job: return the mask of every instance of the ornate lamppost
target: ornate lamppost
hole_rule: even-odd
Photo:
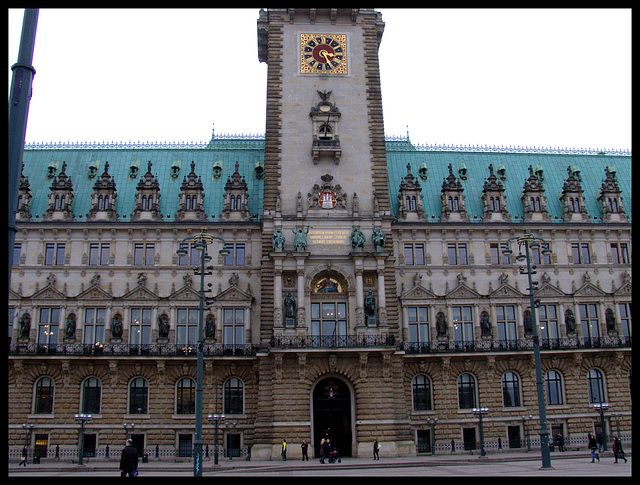
[[[472,413],[479,418],[479,422],[480,444],[480,457],[484,457],[486,456],[484,440],[483,423],[483,415],[487,414],[489,410],[485,407],[480,407],[478,408],[473,408]]]
[[[605,424],[604,418],[604,414],[609,408],[609,404],[604,402],[600,402],[593,405],[594,410],[600,414],[600,419],[602,438],[602,444],[603,446],[602,451],[607,451],[607,442]]]
[[[522,262],[526,260],[528,266],[520,266],[520,274],[524,274],[528,275],[530,306],[532,322],[532,331],[537,391],[540,426],[542,469],[552,469],[550,461],[549,438],[547,423],[541,364],[539,340],[537,325],[536,308],[534,294],[537,284],[532,281],[532,275],[536,273],[536,266],[531,264],[531,257],[530,248],[540,248],[540,243],[545,244],[541,254],[548,254],[552,251],[550,251],[545,240],[532,234],[525,229],[523,235],[510,238],[506,241],[507,248],[501,252],[505,255],[509,256],[513,253],[509,246],[512,241],[516,241],[519,247],[519,255],[516,257],[517,261]]]
[[[84,414],[76,414],[74,417],[75,422],[80,423],[80,445],[78,463],[81,467],[83,465],[84,445],[84,430],[85,424],[92,421],[92,414]]]
[[[180,244],[180,248],[175,252],[180,256],[187,256],[186,244],[191,244],[192,249],[200,250],[200,266],[194,268],[194,273],[200,276],[199,309],[198,330],[197,365],[196,393],[195,394],[195,416],[194,455],[194,476],[202,477],[202,460],[203,456],[202,435],[202,427],[203,387],[203,348],[204,344],[203,333],[204,307],[205,292],[212,290],[205,290],[204,276],[212,274],[213,266],[205,266],[205,263],[213,259],[207,253],[207,246],[215,240],[221,241],[223,248],[219,250],[219,254],[225,256],[229,254],[229,250],[225,248],[225,242],[223,238],[211,235],[205,232],[205,228],[202,228],[200,233],[184,238]]]
[[[438,423],[438,418],[436,417],[430,417],[430,416],[426,418],[427,423],[429,424],[431,428],[430,437],[430,441],[431,455],[435,455],[435,428],[437,421]]]
[[[215,429],[214,440],[214,464],[218,466],[218,429],[220,422],[225,420],[225,415],[223,414],[220,415],[216,414],[213,415],[209,414],[207,418],[208,418],[209,422],[214,424]]]
[[[531,452],[531,446],[529,433],[529,429],[528,422],[532,420],[533,416],[531,415],[525,416],[527,415],[523,415],[521,418],[523,422],[525,429],[526,440],[527,452]]]

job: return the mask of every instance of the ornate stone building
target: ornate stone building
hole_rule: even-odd
[[[490,409],[483,421],[487,448],[525,448],[528,434],[536,447],[539,427],[528,284],[515,259],[503,256],[506,240],[528,229],[547,241],[550,256],[535,248],[537,316],[549,429],[570,445],[582,445],[588,432],[600,432],[600,418],[592,406],[606,401],[605,432],[631,433],[631,153],[599,153],[582,150],[514,150],[415,146],[407,139],[385,139],[378,58],[384,27],[380,13],[366,9],[273,9],[258,12],[258,59],[268,64],[265,137],[213,137],[207,145],[31,145],[25,149],[9,305],[9,449],[14,454],[27,442],[39,455],[74,459],[81,435],[74,414],[92,414],[83,432],[85,454],[102,456],[129,436],[152,457],[189,457],[193,442],[199,288],[192,275],[200,257],[196,247],[179,257],[179,242],[202,229],[224,239],[231,254],[223,258],[213,242],[204,331],[204,414],[226,414],[218,435],[225,453],[251,452],[253,459],[277,458],[284,438],[295,456],[303,439],[318,453],[320,439],[328,436],[343,456],[367,456],[376,437],[387,455],[450,452],[479,448],[479,422],[472,409],[481,406]],[[212,456],[215,426],[205,418],[204,441]]]

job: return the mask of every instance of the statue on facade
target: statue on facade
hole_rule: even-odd
[[[206,319],[205,328],[205,338],[215,338],[215,317],[213,314],[209,314]]]
[[[607,332],[615,332],[616,330],[616,326],[614,313],[612,309],[608,307],[605,311],[605,320],[606,324]]]
[[[166,314],[163,314],[158,317],[158,334],[159,338],[168,338],[169,334],[169,325],[168,318]]]
[[[364,235],[358,227],[354,228],[351,234],[351,244],[354,249],[359,248],[363,248],[366,240]]]
[[[480,320],[481,332],[482,336],[491,336],[491,325],[490,318],[488,312],[484,311],[481,313]]]
[[[25,312],[22,316],[20,320],[20,329],[19,338],[23,339],[27,339],[29,338],[31,318],[30,314]]]
[[[447,332],[447,327],[446,320],[445,316],[443,312],[439,312],[436,316],[436,327],[437,335],[438,337],[442,337],[446,336]]]
[[[67,318],[66,322],[65,331],[65,337],[68,339],[75,339],[76,325],[76,318],[75,314],[71,313]]]
[[[565,323],[567,330],[568,333],[575,333],[576,329],[575,317],[572,310],[568,308],[565,312]]]
[[[533,324],[532,315],[530,310],[525,310],[523,314],[523,318],[524,324],[525,334],[529,334],[528,335],[533,333]]]
[[[285,243],[285,237],[280,228],[277,228],[273,235],[272,240],[272,245],[274,250],[280,250],[284,249]]]
[[[383,248],[385,244],[386,240],[386,235],[382,232],[380,228],[376,228],[374,224],[372,238],[373,243],[376,250],[379,250]]]
[[[123,330],[122,323],[122,318],[119,314],[115,314],[112,318],[111,324],[111,328],[112,338],[117,339],[121,339]]]
[[[295,236],[294,241],[294,249],[297,251],[305,251],[307,246],[307,242],[306,237],[309,231],[309,226],[307,226],[306,231],[303,227],[297,230],[292,229],[292,231]]]
[[[367,295],[364,300],[365,322],[368,325],[375,324],[376,306],[376,301],[371,289]]]
[[[285,318],[295,318],[296,310],[296,303],[290,292],[288,292],[284,300],[284,312]]]

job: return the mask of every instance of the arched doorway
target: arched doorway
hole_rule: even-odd
[[[341,456],[352,456],[352,436],[351,395],[350,390],[346,383],[339,378],[329,377],[318,382],[313,391],[313,405],[314,449],[315,457],[320,457],[320,441],[324,438],[329,438],[332,451],[335,446]]]

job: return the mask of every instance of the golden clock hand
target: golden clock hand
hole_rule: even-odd
[[[324,57],[327,63],[331,62],[330,61],[329,57],[333,57],[336,55],[325,50],[321,50],[323,51],[320,51],[320,56]]]

